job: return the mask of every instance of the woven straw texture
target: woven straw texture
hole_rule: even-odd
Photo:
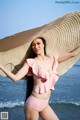
[[[43,26],[29,30],[19,33],[13,35],[0,40],[0,64],[4,65],[5,67],[11,71],[15,72],[18,71],[22,64],[22,62],[25,58],[26,53],[31,43],[31,41],[37,37],[42,37],[46,39],[47,45],[47,53],[50,55],[54,55],[58,56],[71,51],[77,47],[80,46],[80,11],[76,11],[74,12],[68,13],[61,17]],[[58,71],[60,75],[62,75],[66,72],[80,59],[80,55],[77,56],[65,61],[65,62],[59,64]],[[4,76],[6,75],[2,72],[0,72],[1,75]]]

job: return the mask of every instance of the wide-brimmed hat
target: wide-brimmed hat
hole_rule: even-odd
[[[11,71],[13,70],[13,72],[17,71],[20,67],[22,65],[22,61],[26,58],[26,53],[31,43],[34,39],[38,37],[42,37],[46,40],[47,44],[47,53],[50,55],[58,56],[71,51],[77,47],[80,46],[80,11],[76,11],[74,12],[68,13],[61,17],[49,23],[37,28],[32,29],[18,33],[0,40],[0,64],[4,65],[5,67]],[[58,71],[60,75],[64,74],[66,72],[79,60],[80,56],[80,55],[79,55],[65,61],[65,62],[59,64]],[[0,72],[0,75],[6,76],[5,75],[3,72]]]

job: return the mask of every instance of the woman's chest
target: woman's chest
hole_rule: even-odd
[[[47,71],[51,71],[52,69],[52,61],[48,60],[49,61],[37,61],[38,66],[42,69]]]

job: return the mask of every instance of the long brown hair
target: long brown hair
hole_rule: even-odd
[[[27,76],[27,89],[26,89],[26,100],[31,95],[33,89],[34,79],[33,79],[33,76]],[[36,53],[33,51],[33,49],[32,49],[32,42],[28,50],[26,55],[26,58],[35,58],[36,57]],[[44,55],[47,56],[47,53],[46,53],[46,40],[43,37],[38,37],[40,39],[41,39],[44,45]],[[32,41],[33,42],[33,41]]]

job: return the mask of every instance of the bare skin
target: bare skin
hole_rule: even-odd
[[[51,71],[51,67],[52,65],[50,61],[49,63],[49,57],[45,56],[44,53],[44,45],[41,39],[39,38],[35,39],[32,43],[32,48],[35,53],[36,53],[37,57],[35,59],[38,64],[42,67],[43,67],[43,69]],[[27,107],[26,110],[26,120],[38,120],[39,116],[39,114],[42,118],[42,120],[57,120],[59,119],[56,115],[52,109],[48,104],[40,113],[38,111],[31,107]],[[18,74],[14,74],[10,72],[1,65],[0,64],[0,69],[12,79],[10,80],[13,80],[15,82],[22,79],[28,72],[29,71],[29,67],[27,63],[24,63],[23,67],[16,73]],[[69,59],[72,57],[73,57],[80,54],[80,47],[77,48],[72,51],[68,53],[66,53],[63,55],[59,56],[57,60],[58,62],[59,63],[60,63]],[[51,91],[49,90],[48,92],[41,94],[35,93],[33,90],[32,94],[36,97],[40,99],[46,99],[50,97]],[[42,83],[41,79],[37,80],[34,80],[34,85],[37,85]]]

